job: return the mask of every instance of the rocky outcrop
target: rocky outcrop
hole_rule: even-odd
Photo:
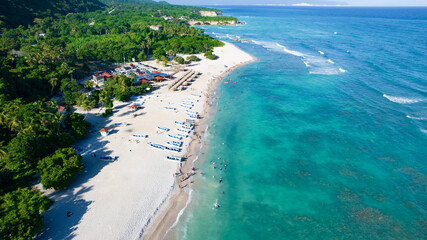
[[[187,21],[187,22],[190,26],[205,25],[234,25],[245,24],[244,22],[234,21],[203,21],[194,20],[190,21]]]
[[[222,16],[222,12],[220,11],[199,11],[198,14],[205,17],[213,17]]]

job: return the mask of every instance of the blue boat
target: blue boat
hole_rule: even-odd
[[[182,134],[178,134],[176,135],[182,138],[187,138],[189,136],[187,135]]]
[[[186,110],[186,113],[189,114],[198,115],[198,113],[194,111]]]
[[[164,127],[160,127],[158,126],[157,128],[164,131],[169,131],[170,129]]]
[[[176,108],[168,107],[164,107],[164,109],[169,110],[176,110]]]
[[[187,98],[188,101],[197,102],[199,102],[199,100],[195,99]]]
[[[161,149],[159,150],[163,150],[166,148],[163,146],[158,144],[154,144],[150,142],[146,144],[148,144],[148,145],[154,148]]]
[[[131,135],[131,137],[138,138],[146,138],[149,136],[147,135],[133,134],[135,135]]]
[[[166,141],[166,144],[173,145],[174,146],[181,147],[183,143],[184,142],[176,141]]]
[[[174,135],[168,134],[167,136],[171,138],[172,138],[176,139],[181,140],[183,137],[178,134],[179,135]]]
[[[193,127],[189,127],[189,126],[182,125],[181,127],[182,129],[191,130],[189,131],[193,130]]]
[[[192,109],[192,107],[187,105],[180,105],[180,107],[188,109]]]
[[[164,149],[165,150],[173,151],[175,152],[179,152],[182,150],[179,148],[169,147],[165,146]]]
[[[187,116],[190,118],[194,119],[198,119],[198,115],[192,114],[188,114],[187,112]]]
[[[172,156],[167,156],[166,159],[176,161],[180,161],[180,162],[184,159],[182,157]]]
[[[200,97],[202,96],[200,95],[194,94],[190,94],[191,96]]]
[[[114,126],[117,127],[122,126],[126,126],[130,124],[127,123],[115,123]]]
[[[191,131],[184,129],[180,128],[182,129],[179,128],[175,130],[185,133],[189,133]]]
[[[189,105],[194,106],[193,103],[194,102],[188,101],[182,101],[181,103],[185,105]]]
[[[186,123],[183,122],[175,121],[173,122],[179,125],[184,125]]]
[[[109,161],[110,162],[115,161],[117,157],[113,156],[115,157],[109,156],[100,156],[99,159],[105,161]]]

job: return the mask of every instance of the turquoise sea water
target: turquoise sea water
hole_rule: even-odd
[[[259,61],[238,69],[225,79],[230,84],[221,84],[218,90],[218,110],[210,125],[207,137],[208,145],[194,166],[205,175],[196,177],[192,200],[175,229],[180,239],[191,240],[204,239],[426,239],[427,229],[427,51],[427,8],[297,8],[275,7],[220,7],[226,15],[236,16],[248,24],[239,26],[203,27],[207,33],[220,39],[237,38],[251,40],[244,43],[236,42],[236,46],[258,57]],[[217,210],[214,206],[215,202],[221,205]]]

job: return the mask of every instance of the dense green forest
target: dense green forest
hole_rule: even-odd
[[[93,11],[107,6],[97,0],[18,0],[20,1],[12,0],[0,0],[1,7],[0,10],[0,27],[16,27],[20,25],[26,26],[32,23],[35,18],[42,18],[52,16],[57,16],[73,12],[78,12]]]
[[[152,57],[166,62],[174,57],[180,64],[185,62],[184,58],[175,57],[177,53],[187,54],[204,53],[209,59],[216,59],[211,50],[224,44],[204,34],[202,30],[190,27],[186,24],[186,20],[201,17],[194,12],[207,9],[144,1],[136,4],[126,0],[102,3],[93,0],[33,1],[27,0],[19,1],[3,1],[1,13],[2,24],[0,42],[0,239],[31,239],[43,226],[41,214],[49,208],[51,201],[42,195],[38,190],[29,190],[34,182],[40,181],[44,188],[64,189],[78,174],[83,168],[82,158],[71,146],[75,141],[84,137],[88,132],[90,124],[84,120],[86,116],[71,112],[75,104],[88,112],[95,107],[105,107],[104,118],[113,113],[113,100],[126,101],[132,96],[139,95],[151,90],[152,86],[148,83],[135,85],[132,78],[121,75],[117,75],[106,81],[103,89],[94,89],[90,82],[81,83],[77,80],[89,74],[91,63],[115,63],[134,58],[142,61]],[[150,29],[150,25],[162,25],[162,29],[157,31]],[[63,114],[58,111],[60,105],[66,106],[67,113]],[[197,56],[186,60],[198,61]],[[163,16],[173,17],[165,20]]]

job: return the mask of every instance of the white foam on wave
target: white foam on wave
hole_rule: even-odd
[[[289,49],[285,46],[275,42],[264,41],[260,41],[252,40],[252,42],[265,48],[272,51],[280,52],[290,54],[294,56],[300,57],[303,62],[308,69],[310,74],[329,75],[334,75],[339,74],[340,71],[334,66],[331,66],[330,62],[325,58],[315,54],[307,54],[294,50]]]
[[[409,98],[401,97],[391,96],[384,94],[383,93],[383,97],[384,97],[393,102],[401,104],[410,104],[417,103],[422,101],[422,99],[416,98]]]
[[[290,50],[284,46],[278,43],[276,43],[277,46],[283,49],[283,51],[292,55],[300,57],[304,57],[305,55],[302,53],[294,50]]]
[[[175,222],[174,223],[166,232],[165,236],[176,226],[184,212],[190,203],[191,203],[192,199],[192,195],[193,191],[191,188],[188,193],[188,199],[186,203],[186,204],[183,209],[179,210],[181,211],[179,212]]]
[[[339,68],[339,71],[343,73],[347,72],[348,71],[342,68]]]
[[[328,62],[332,64],[334,64],[334,62],[330,59],[328,59]]]
[[[419,130],[425,134],[427,134],[427,130],[425,129],[421,129]]]
[[[427,118],[420,117],[416,117],[408,115],[406,115],[406,117],[411,119],[418,120],[427,120]]]
[[[318,52],[322,55],[326,54],[325,53],[319,50]]]

